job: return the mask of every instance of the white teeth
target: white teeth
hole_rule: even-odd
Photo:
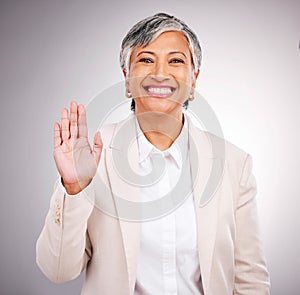
[[[152,88],[152,87],[147,90],[150,92],[156,94],[168,94],[172,93],[172,92],[171,88]]]

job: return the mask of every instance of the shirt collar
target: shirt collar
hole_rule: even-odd
[[[184,118],[184,123],[181,130],[180,134],[169,148],[163,151],[158,149],[147,140],[140,127],[136,115],[135,118],[137,139],[139,152],[139,163],[142,163],[144,161],[154,153],[159,153],[166,157],[171,156],[174,160],[179,168],[181,168],[183,159],[187,152],[188,140],[188,122],[185,114],[183,114]]]

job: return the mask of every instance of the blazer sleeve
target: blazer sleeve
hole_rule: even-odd
[[[269,288],[270,290],[269,274],[266,267],[266,262],[264,256],[258,221],[257,207],[256,202],[256,182],[252,172],[252,160],[250,155],[247,155],[244,164],[239,183],[239,192],[236,209],[236,233],[235,256],[235,282],[234,295],[266,295],[270,294]]]
[[[44,226],[36,244],[36,262],[43,273],[52,281],[56,283],[62,283],[76,278],[86,266],[91,256],[91,245],[87,230],[87,221],[93,209],[93,181],[81,192],[76,195],[71,196],[67,194],[59,178],[56,183],[55,189],[50,202],[50,208],[46,218]]]

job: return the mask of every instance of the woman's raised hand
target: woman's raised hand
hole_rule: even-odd
[[[65,108],[61,110],[61,123],[54,123],[54,157],[57,168],[62,178],[63,185],[64,185],[68,194],[77,194],[87,186],[95,175],[99,163],[102,150],[102,142],[100,132],[96,132],[92,149],[88,141],[88,133],[85,108],[82,104],[78,105],[77,102],[71,102],[70,109],[70,116],[68,113],[68,109]]]

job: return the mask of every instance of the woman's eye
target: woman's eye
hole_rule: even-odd
[[[175,58],[171,60],[170,63],[183,63],[185,62],[181,59]]]
[[[153,61],[149,58],[143,58],[139,60],[139,62],[148,63],[152,63]]]

